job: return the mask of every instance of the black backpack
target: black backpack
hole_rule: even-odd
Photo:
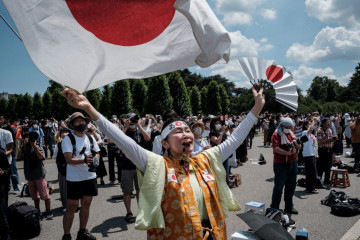
[[[337,203],[332,206],[331,207],[331,213],[338,216],[354,216],[360,214],[360,209],[354,204],[349,203],[351,202],[341,202]]]
[[[27,204],[26,202],[17,202],[7,207],[7,217],[9,225],[9,233],[12,239],[28,239],[33,238],[39,235],[41,230],[40,221],[40,214],[39,210],[32,206]]]
[[[58,152],[56,158],[56,162],[59,173],[63,176],[66,176],[66,171],[67,163],[65,159],[64,155],[62,151],[61,143],[62,142],[58,143]],[[76,152],[76,142],[75,138],[73,134],[69,134],[68,136],[70,139],[71,143],[73,147],[72,155],[75,156]],[[91,148],[92,150],[93,148],[93,138],[88,136],[89,135],[85,134],[88,138],[90,142]]]

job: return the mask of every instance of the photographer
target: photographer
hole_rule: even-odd
[[[136,192],[136,198],[138,201],[139,195],[139,189],[136,170],[136,166],[123,154],[122,171],[121,187],[124,195],[124,202],[127,212],[125,220],[130,223],[135,223],[135,218],[131,210],[131,194],[134,189],[134,185]],[[124,133],[129,137],[134,140],[137,144],[143,147],[145,145],[145,141],[149,141],[152,139],[142,126],[142,120],[139,116],[134,113],[128,113],[126,116]]]
[[[50,200],[49,191],[47,186],[46,175],[46,171],[43,163],[44,157],[44,150],[38,145],[37,140],[39,136],[37,132],[30,132],[23,135],[24,141],[17,158],[24,160],[24,172],[25,178],[28,182],[29,189],[30,195],[34,202],[35,207],[40,211],[40,199],[45,202],[46,213],[41,216],[47,219],[52,219],[53,215],[50,209]]]
[[[354,120],[350,125],[351,133],[351,141],[355,155],[355,161],[354,168],[360,168],[360,114],[357,114],[357,115]]]
[[[71,239],[70,231],[72,226],[75,212],[78,207],[79,200],[81,201],[80,218],[80,228],[77,234],[77,239],[96,239],[86,228],[90,211],[90,207],[93,197],[98,195],[97,183],[96,178],[96,173],[93,169],[94,167],[93,160],[98,159],[100,157],[98,153],[100,150],[95,140],[93,138],[93,147],[91,150],[91,145],[89,137],[85,136],[85,132],[90,121],[89,118],[83,116],[83,114],[79,112],[74,112],[69,119],[69,127],[74,130],[73,136],[75,137],[75,150],[68,135],[62,140],[61,145],[67,165],[66,171],[67,189],[67,208],[64,215],[63,224],[64,231],[63,240]]]
[[[280,124],[272,136],[271,140],[273,148],[274,159],[274,163],[273,167],[275,175],[274,180],[274,186],[272,196],[272,203],[269,207],[279,209],[283,190],[285,186],[284,198],[285,202],[285,207],[284,212],[292,214],[298,214],[298,211],[294,209],[293,204],[293,197],[296,186],[297,170],[297,163],[296,159],[297,155],[297,149],[299,149],[301,145],[293,146],[293,141],[297,139],[295,135],[292,131],[293,127],[293,121],[290,117],[285,117],[281,120]]]
[[[336,139],[336,137],[333,138],[332,132],[330,128],[330,122],[329,118],[325,118],[321,120],[321,125],[317,132],[318,148],[319,161],[317,163],[317,167],[318,177],[322,178],[323,173],[325,172],[324,180],[324,184],[330,184],[330,173],[332,165],[332,161],[333,157],[332,158],[333,148],[333,143]]]

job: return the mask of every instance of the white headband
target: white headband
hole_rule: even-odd
[[[176,121],[170,124],[164,129],[163,130],[161,134],[162,139],[165,139],[173,129],[181,127],[188,127],[188,126],[185,122],[181,121]]]

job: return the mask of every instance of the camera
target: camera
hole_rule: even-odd
[[[30,142],[34,142],[38,139],[39,135],[37,132],[29,132],[29,140]]]
[[[88,171],[91,172],[96,172],[100,162],[99,158],[96,156],[96,152],[92,150],[91,153],[92,151],[92,162],[90,166],[89,164],[89,168]],[[85,162],[87,157],[87,156],[85,153]]]
[[[337,139],[334,135],[332,138],[332,141],[336,141]]]
[[[308,137],[305,135],[299,138],[300,139],[295,140],[292,142],[285,145],[285,146],[288,152],[289,151],[292,149],[292,148],[297,146],[308,141]]]
[[[130,118],[129,119],[133,124],[134,122],[134,124],[138,122],[139,118],[139,116],[137,115],[135,115]]]

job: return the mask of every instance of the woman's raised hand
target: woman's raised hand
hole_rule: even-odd
[[[87,98],[74,89],[66,88],[61,92],[62,96],[66,99],[68,104],[73,107],[79,109],[86,111],[91,105]]]
[[[261,88],[258,93],[256,89],[253,85],[252,89],[253,97],[254,95],[255,104],[252,110],[251,111],[257,118],[262,109],[265,104],[265,97],[263,93],[264,89],[262,88]]]
[[[97,120],[99,118],[99,114],[96,110],[91,104],[85,96],[81,94],[77,91],[73,89],[67,88],[61,92],[62,96],[66,99],[68,104],[73,107],[85,111],[93,120]]]

